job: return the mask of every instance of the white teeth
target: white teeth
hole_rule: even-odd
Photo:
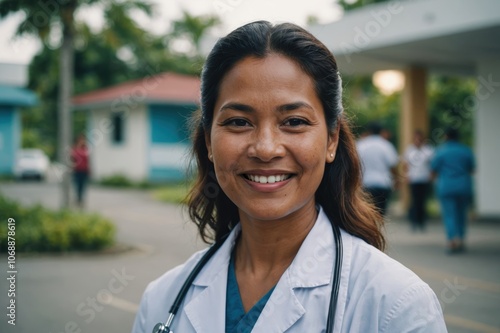
[[[273,183],[283,181],[289,178],[291,176],[289,175],[281,174],[283,175],[273,175],[268,177],[260,175],[247,175],[250,180],[254,182],[265,184],[268,183]]]

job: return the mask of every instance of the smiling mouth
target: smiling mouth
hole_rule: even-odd
[[[267,176],[259,175],[255,175],[245,174],[244,177],[249,180],[253,182],[264,184],[270,183],[271,184],[284,181],[292,177],[294,175],[290,174],[283,174]]]

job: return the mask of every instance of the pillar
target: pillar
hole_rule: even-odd
[[[500,65],[497,59],[479,60],[477,67],[477,85],[474,98],[464,102],[464,107],[476,107],[475,118],[475,143],[474,152],[476,156],[475,189],[475,202],[477,214],[480,218],[487,218],[500,219],[500,206],[499,202],[500,184],[499,169],[500,171],[500,156],[499,152],[500,136]]]
[[[405,84],[402,96],[402,109],[400,115],[399,151],[401,156],[407,146],[413,141],[413,134],[416,129],[423,131],[425,135],[428,135],[429,125],[429,118],[427,108],[427,93],[426,89],[427,81],[427,74],[425,68],[411,67],[403,71],[405,79]],[[409,202],[409,187],[401,182],[400,191],[400,206],[402,213],[406,213]]]

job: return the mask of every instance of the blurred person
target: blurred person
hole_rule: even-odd
[[[389,129],[383,128],[382,127],[380,134],[381,137],[390,142],[391,142],[392,138],[392,133]]]
[[[89,154],[86,142],[86,137],[82,134],[77,137],[71,151],[71,157],[73,169],[73,174],[75,186],[76,194],[76,203],[79,208],[83,208],[84,206],[86,188],[90,173],[89,162]]]
[[[472,175],[475,169],[475,158],[470,148],[459,142],[459,133],[457,129],[449,128],[445,134],[445,142],[437,148],[435,155],[432,160],[431,165],[433,176],[436,180],[436,192],[440,202],[442,217],[445,225],[447,238],[447,251],[450,253],[457,253],[465,250],[464,240],[465,238],[467,217],[468,209],[472,201],[473,190]]]
[[[142,298],[132,333],[167,332],[334,332],[365,332],[447,332],[439,302],[430,288],[412,272],[382,252],[385,242],[381,229],[383,220],[373,205],[366,201],[361,186],[360,167],[353,136],[342,108],[342,83],[335,59],[329,50],[306,30],[289,23],[273,25],[262,20],[240,27],[218,41],[208,56],[201,75],[201,110],[193,120],[193,149],[198,175],[188,199],[189,216],[197,225],[202,239],[216,243],[149,284]]]
[[[403,155],[403,166],[407,180],[410,186],[411,198],[409,216],[412,230],[416,231],[420,229],[421,231],[425,231],[426,213],[426,205],[431,183],[431,170],[430,165],[434,152],[434,148],[425,143],[425,138],[424,133],[420,130],[416,130],[414,134],[413,143],[407,147]]]
[[[398,180],[397,176],[398,154],[395,148],[391,143],[381,136],[382,126],[375,122],[371,122],[367,127],[369,135],[361,139],[357,143],[357,150],[362,163],[363,187],[371,196],[376,206],[384,217],[386,215],[388,202],[393,188],[397,188],[397,184]]]

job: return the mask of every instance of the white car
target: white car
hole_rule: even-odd
[[[45,179],[49,168],[50,162],[48,157],[42,150],[38,149],[22,149],[18,151],[14,172],[15,176],[19,179],[30,178],[34,178],[40,180]]]

